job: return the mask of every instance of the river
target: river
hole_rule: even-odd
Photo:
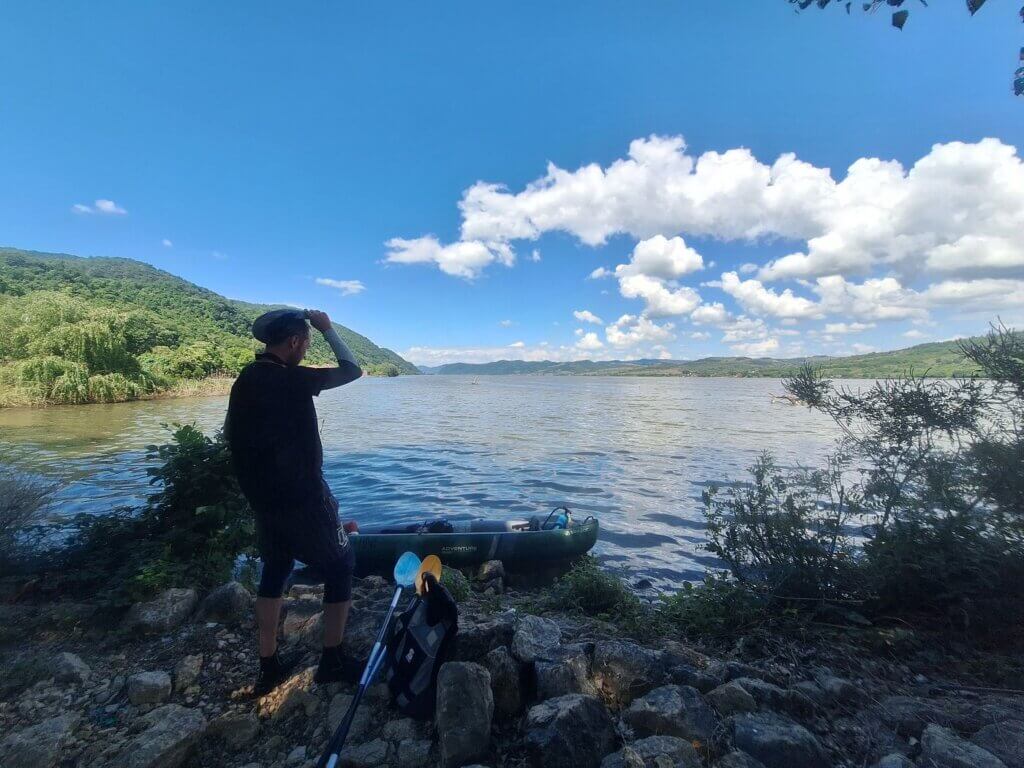
[[[435,517],[521,517],[544,513],[564,502],[578,515],[597,515],[603,530],[594,554],[608,566],[663,588],[698,579],[716,560],[703,549],[702,488],[748,479],[747,469],[761,450],[772,449],[781,465],[819,465],[838,432],[828,418],[805,408],[773,403],[770,394],[782,392],[780,381],[769,379],[594,377],[503,377],[419,376],[364,379],[318,397],[327,478],[342,506],[342,517],[367,523],[417,520]],[[222,425],[227,398],[217,397],[85,406],[0,410],[0,442],[14,460],[64,480],[54,514],[102,513],[119,506],[141,503],[149,492],[145,446],[166,440],[168,423],[194,423],[208,432]]]

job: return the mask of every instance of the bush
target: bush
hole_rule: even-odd
[[[34,526],[40,523],[59,486],[55,483],[17,468],[0,457],[0,572],[8,572],[24,555],[22,537]]]
[[[536,606],[541,610],[554,610],[586,614],[616,625],[628,632],[636,632],[644,629],[651,631],[651,623],[655,618],[651,609],[640,600],[618,576],[602,570],[596,559],[588,555],[576,562],[566,574],[556,580]]]
[[[442,566],[442,574],[440,582],[450,593],[455,601],[460,603],[469,598],[471,590],[469,582],[465,575],[457,569],[446,566]]]

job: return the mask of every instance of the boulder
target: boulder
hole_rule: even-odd
[[[184,763],[206,729],[206,720],[201,712],[174,704],[168,704],[153,710],[141,718],[140,722],[144,729],[128,742],[112,762],[111,768],[177,768]]]
[[[61,683],[81,685],[87,682],[91,673],[90,667],[77,655],[69,652],[61,652],[53,659],[52,673],[56,682]]]
[[[660,768],[663,764],[674,768],[700,768],[701,764],[700,757],[692,745],[683,739],[671,736],[650,736],[625,746],[622,750],[607,756],[601,763],[601,768]]]
[[[407,740],[398,744],[397,751],[397,762],[398,768],[422,768],[430,762],[430,753],[432,745],[429,740]]]
[[[755,711],[757,707],[757,703],[753,697],[745,688],[735,681],[731,681],[715,688],[706,695],[707,700],[723,716]]]
[[[293,713],[301,709],[307,717],[313,717],[320,704],[320,698],[311,692],[316,667],[308,667],[293,675],[269,694],[258,700],[257,713],[261,719],[269,718],[273,722],[281,722]]]
[[[761,762],[741,751],[732,751],[725,755],[713,764],[713,768],[765,768]]]
[[[540,658],[545,658],[559,646],[561,638],[561,630],[557,623],[549,619],[537,616],[528,615],[522,617],[516,626],[512,641],[512,653],[520,660],[527,663],[533,662]]]
[[[921,740],[921,753],[918,759],[918,767],[923,768],[1006,768],[1005,763],[990,752],[975,744],[961,738],[953,731],[938,725],[930,724],[924,728]]]
[[[498,560],[492,560],[486,562],[480,566],[476,575],[473,588],[486,594],[500,594],[504,592],[505,580],[505,573],[502,561]]]
[[[237,750],[249,745],[254,741],[259,731],[259,721],[254,712],[226,712],[211,722],[205,735],[222,739],[229,748]]]
[[[196,615],[197,621],[215,622],[226,624],[235,624],[250,617],[253,611],[254,597],[243,585],[236,581],[231,581],[213,590],[205,597],[200,605]]]
[[[384,739],[394,742],[400,742],[419,738],[419,729],[416,721],[411,718],[401,718],[401,719],[389,721],[385,723],[382,729],[381,734]]]
[[[164,702],[171,695],[171,677],[164,671],[148,671],[131,675],[127,681],[127,695],[130,702],[135,705],[154,704]]]
[[[494,703],[494,714],[499,721],[514,718],[522,708],[522,696],[519,664],[505,647],[498,647],[489,652],[484,659],[484,663],[490,674],[490,682]]]
[[[514,624],[512,618],[508,616],[500,616],[475,624],[460,624],[456,642],[455,659],[461,661],[470,661],[479,662],[492,650],[501,646],[507,646],[511,645],[514,629]]]
[[[808,717],[813,715],[815,707],[812,701],[805,695],[799,691],[787,690],[768,682],[755,678],[737,678],[731,682],[739,685],[751,695],[761,708],[776,711],[781,711],[797,717]]]
[[[615,735],[614,725],[607,711],[599,699],[581,694],[569,694],[537,704],[529,710],[525,722],[525,744],[529,764],[534,768],[596,768],[614,747]]]
[[[675,736],[691,742],[696,741],[707,743],[711,738],[717,723],[715,714],[696,689],[688,686],[667,685],[655,689],[636,700],[622,713],[622,721],[631,728],[636,737],[643,737],[661,735]]]
[[[965,733],[972,733],[989,724],[1021,719],[1021,713],[1001,703],[987,702],[979,704],[977,700],[957,698],[946,698],[924,699],[907,696],[891,696],[881,700],[880,714],[900,735],[919,738],[926,724],[934,724]]]
[[[197,592],[193,589],[179,589],[167,589],[150,602],[138,603],[132,606],[125,620],[125,625],[128,630],[146,634],[159,634],[168,632],[179,626],[191,615],[198,601]]]
[[[595,643],[592,674],[595,682],[606,700],[614,707],[626,707],[636,698],[663,684],[666,670],[665,658],[662,652],[648,649],[628,641],[608,640]]]
[[[390,765],[390,745],[383,740],[377,739],[366,743],[358,745],[347,745],[340,751],[337,765],[341,768],[374,768],[378,766]]]
[[[490,731],[494,705],[489,672],[478,664],[467,662],[451,662],[443,664],[438,675],[436,724],[439,736],[440,764],[445,768],[457,768],[486,754],[490,744]]]
[[[768,768],[830,768],[831,762],[822,746],[812,734],[801,726],[783,717],[770,713],[750,713],[733,716],[731,726],[733,741],[736,747],[759,760]]]
[[[592,658],[593,648],[592,644],[574,644],[561,647],[551,654],[548,659],[535,661],[534,668],[536,683],[535,687],[538,700],[544,700],[572,693],[580,693],[597,696],[600,692],[592,676]]]
[[[306,755],[306,747],[300,745],[291,750],[287,756],[285,762],[288,765],[297,765],[305,761]]]
[[[173,674],[173,687],[175,692],[180,692],[192,686],[196,681],[201,671],[204,659],[202,654],[186,655],[176,664]]]
[[[0,743],[0,765],[21,768],[52,768],[58,764],[60,752],[71,736],[81,717],[76,713],[63,715],[45,720],[35,725],[10,733]]]
[[[328,714],[328,729],[332,734],[340,723],[352,702],[353,695],[339,693],[334,696],[330,702]],[[357,709],[349,730],[349,738],[353,741],[360,741],[368,732],[372,724],[372,711],[365,705]]]
[[[863,690],[850,681],[836,676],[821,676],[817,681],[824,695],[824,703],[828,706],[836,707],[841,706],[851,706],[866,703],[867,697]],[[794,686],[798,693],[814,701],[817,699],[808,695],[805,689],[798,689]]]
[[[872,768],[915,768],[914,762],[904,755],[898,753],[894,753],[882,757]]]
[[[761,679],[767,682],[775,683],[770,674],[748,664],[736,661],[713,661],[704,670],[707,674],[719,680],[721,684],[742,677]]]
[[[971,739],[971,741],[994,755],[1003,761],[1008,768],[1024,768],[1024,721],[1018,720],[1010,720],[986,726],[978,731]]]

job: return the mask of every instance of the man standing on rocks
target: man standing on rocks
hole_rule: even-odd
[[[254,513],[262,568],[256,603],[260,664],[254,693],[264,696],[286,679],[297,660],[284,660],[277,650],[277,633],[284,587],[296,559],[317,569],[324,577],[323,650],[315,678],[318,683],[358,679],[359,663],[342,655],[341,643],[351,604],[352,577],[355,563],[353,549],[339,523],[337,502],[322,475],[322,448],[313,398],[324,390],[341,386],[362,377],[362,370],[324,311],[276,310],[260,316],[253,324],[253,334],[267,349],[243,369],[232,387],[225,428],[238,481]],[[322,334],[339,361],[336,368],[313,368],[300,365],[311,343],[308,321]]]

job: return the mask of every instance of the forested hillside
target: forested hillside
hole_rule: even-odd
[[[236,374],[260,346],[250,334],[251,320],[272,306],[234,301],[139,261],[117,258],[90,258],[0,248],[0,406],[24,404],[110,402],[152,395],[187,382]],[[343,326],[335,326],[367,372],[378,375],[417,374],[417,369],[401,357]],[[326,344],[316,333],[307,361],[314,364],[334,361]]]
[[[453,375],[522,375],[689,376],[769,377],[778,378],[793,376],[805,362],[821,366],[828,376],[838,378],[881,378],[902,376],[911,371],[917,374],[938,377],[968,376],[978,372],[978,367],[964,357],[958,342],[950,341],[917,345],[906,349],[842,357],[811,357],[788,359],[733,357],[712,357],[689,361],[642,360],[630,361],[579,361],[567,362],[506,360],[480,364],[453,363],[429,369],[429,373]]]

